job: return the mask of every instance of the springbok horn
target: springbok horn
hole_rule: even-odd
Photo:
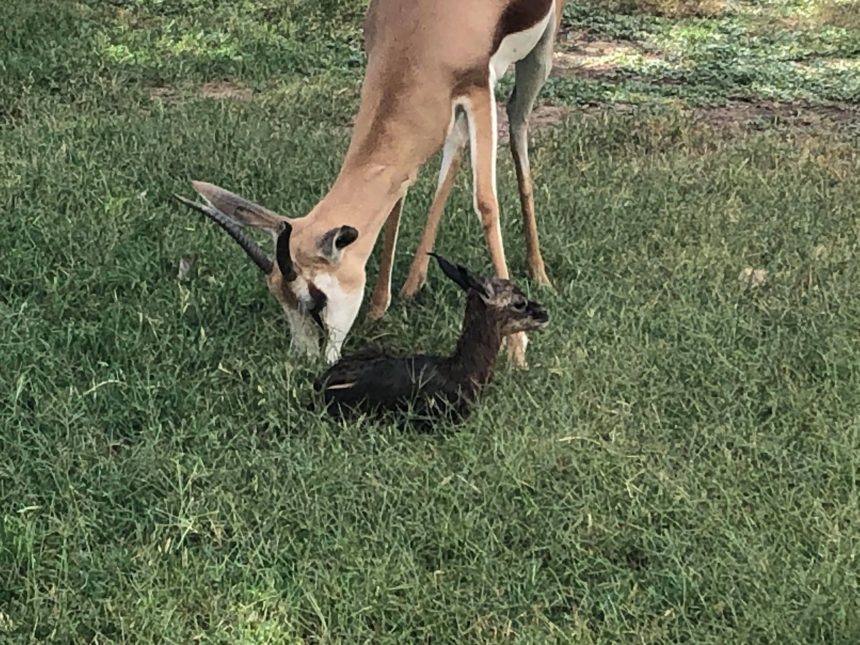
[[[215,222],[233,238],[261,270],[267,275],[271,274],[273,269],[273,263],[253,240],[248,237],[240,228],[239,224],[225,214],[211,206],[191,201],[179,195],[173,195],[177,200],[189,207],[203,214]]]

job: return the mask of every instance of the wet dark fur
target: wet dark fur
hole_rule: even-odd
[[[322,392],[323,401],[330,414],[341,417],[357,413],[375,414],[388,410],[410,411],[418,417],[446,417],[456,421],[465,418],[478,398],[481,390],[491,379],[502,341],[500,322],[487,316],[487,307],[476,292],[470,292],[467,297],[467,305],[462,334],[454,352],[448,357],[430,355],[396,356],[382,349],[369,349],[346,356],[326,371],[315,383],[315,389]],[[355,385],[340,389],[336,386],[351,383]]]
[[[467,293],[467,301],[462,331],[455,350],[448,356],[415,355],[411,356],[398,356],[379,349],[369,349],[344,357],[325,372],[315,383],[328,412],[339,418],[362,412],[373,415],[388,411],[410,410],[416,417],[425,421],[438,417],[446,417],[455,421],[465,418],[479,398],[482,389],[492,378],[497,357],[505,336],[513,333],[540,329],[548,322],[548,315],[539,303],[527,300],[523,293],[510,281],[494,278],[477,279],[462,265],[455,265],[438,255],[430,254],[435,256],[444,274]]]

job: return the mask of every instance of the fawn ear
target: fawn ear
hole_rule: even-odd
[[[443,257],[432,252],[428,254],[435,257],[440,267],[445,275],[461,287],[465,291],[474,290],[480,294],[483,298],[488,298],[489,294],[483,284],[471,274],[471,272],[461,265],[454,265]]]
[[[198,181],[192,181],[192,186],[196,192],[217,209],[240,224],[264,229],[276,236],[280,230],[281,224],[289,220],[285,217],[240,196],[210,183]]]
[[[296,279],[297,275],[293,265],[289,247],[292,227],[288,222],[284,222],[276,241],[276,262],[284,281],[290,282]]]
[[[323,258],[332,263],[337,263],[340,259],[343,250],[355,241],[359,235],[358,230],[351,226],[345,225],[330,230],[321,237],[318,243],[318,247],[319,253]]]

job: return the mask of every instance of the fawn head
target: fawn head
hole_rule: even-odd
[[[468,293],[474,293],[484,305],[486,319],[498,323],[501,334],[505,336],[521,332],[527,332],[542,329],[548,322],[548,314],[540,303],[528,299],[512,281],[494,277],[476,277],[467,269],[460,265],[455,265],[438,254],[430,253],[436,259],[444,274]]]
[[[358,238],[358,231],[350,226],[340,226],[319,233],[309,225],[309,218],[288,218],[212,184],[195,181],[191,183],[197,193],[206,200],[206,204],[193,202],[177,195],[178,200],[212,219],[233,238],[265,275],[268,289],[281,305],[291,328],[293,346],[311,356],[319,356],[321,343],[325,341],[325,356],[328,362],[334,362],[359,310],[364,290],[365,276],[363,263],[352,261],[342,252]],[[246,226],[262,229],[272,234],[274,246],[274,261],[241,229]]]

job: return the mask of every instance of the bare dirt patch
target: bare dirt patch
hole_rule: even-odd
[[[558,106],[546,105],[544,106],[536,106],[529,119],[529,134],[534,135],[545,129],[558,125],[564,121],[567,115],[571,112],[571,108],[564,106]],[[505,106],[501,105],[498,108],[498,135],[500,144],[509,142],[508,120]]]
[[[218,100],[249,100],[253,95],[253,90],[238,84],[228,81],[212,81],[204,84],[200,89],[200,94],[207,98]]]
[[[594,41],[577,41],[567,37],[554,56],[554,69],[556,73],[562,75],[574,73],[578,75],[591,76],[610,76],[616,72],[619,62],[625,58],[636,58],[646,63],[660,60],[660,56],[654,52],[646,50],[635,42],[598,40]]]
[[[563,76],[575,75],[592,77],[611,76],[617,73],[620,64],[626,60],[635,60],[639,65],[662,60],[660,53],[652,50],[635,41],[595,39],[586,31],[562,31],[557,42],[553,65],[553,74]]]
[[[672,18],[707,17],[715,17],[726,10],[726,0],[609,0],[603,3],[612,10],[625,13],[636,12],[649,13],[653,15],[664,16]]]
[[[860,29],[860,13],[855,3],[850,0],[831,0],[820,3],[817,8],[816,17],[821,25],[833,26],[848,29]]]
[[[178,93],[175,88],[167,86],[157,86],[149,89],[149,97],[151,101],[171,102],[175,100]]]
[[[692,114],[695,121],[709,125],[724,128],[739,128],[743,129],[758,126],[777,126],[782,125],[795,129],[808,129],[820,127],[846,126],[856,123],[860,120],[860,107],[852,105],[837,105],[819,106],[796,104],[733,102],[723,106],[692,109]]]

